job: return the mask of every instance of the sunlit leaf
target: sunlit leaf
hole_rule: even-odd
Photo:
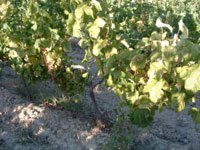
[[[103,10],[102,9],[100,2],[96,0],[92,0],[92,2],[97,10],[99,11]]]
[[[84,11],[87,15],[92,17],[93,19],[94,17],[94,16],[92,8],[88,7],[90,6],[85,5],[83,9],[84,9]]]
[[[166,85],[166,81],[162,80],[158,81],[154,79],[149,79],[146,86],[145,85],[143,90],[145,93],[149,93],[150,100],[154,103],[156,103],[163,98],[164,94],[164,93],[163,89],[167,88],[165,87]]]
[[[92,26],[88,29],[88,30],[91,37],[96,39],[99,35],[100,31],[100,28],[98,26],[94,25]]]
[[[98,17],[95,21],[94,24],[95,24],[99,27],[101,27],[101,28],[105,26],[106,22],[101,18]]]
[[[76,37],[82,37],[81,28],[81,22],[78,21],[77,20],[73,26],[73,36]]]
[[[182,38],[185,38],[183,39],[188,38],[189,34],[189,31],[185,24],[184,24],[182,19],[178,22],[179,28],[179,29],[182,33]]]
[[[169,32],[173,32],[173,28],[168,24],[162,22],[161,18],[159,17],[156,21],[156,26],[160,28],[167,28],[171,31]]]
[[[81,6],[77,8],[76,7],[75,14],[76,20],[78,20],[82,18],[84,14],[84,9],[82,8],[85,8]]]
[[[109,74],[107,81],[107,85],[110,86],[114,85],[113,84],[113,79],[111,74]]]
[[[137,91],[135,91],[131,93],[126,93],[126,97],[128,101],[130,101],[131,104],[135,104],[135,103],[139,98],[139,92]]]
[[[198,68],[192,72],[191,73],[187,79],[186,78],[185,85],[185,89],[193,92],[197,92],[200,91],[200,67]]]

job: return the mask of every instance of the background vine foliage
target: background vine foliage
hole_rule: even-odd
[[[79,44],[85,51],[85,57],[84,61],[88,62],[91,59],[95,59],[95,63],[98,69],[98,74],[105,84],[121,97],[123,104],[129,106],[130,110],[129,116],[134,123],[143,126],[148,125],[152,120],[156,110],[161,110],[165,106],[174,108],[177,112],[184,109],[186,104],[190,102],[194,102],[194,94],[200,90],[200,57],[199,34],[200,27],[199,22],[199,2],[190,1],[190,6],[196,6],[195,9],[186,5],[185,1],[163,1],[162,5],[158,2],[138,2],[122,0],[115,5],[116,1],[78,0],[17,0],[3,0],[0,5],[0,25],[1,29],[0,34],[0,57],[1,61],[8,61],[11,67],[21,76],[29,80],[30,83],[39,80],[50,79],[54,81],[71,96],[77,96],[76,94],[82,92],[87,81],[87,73],[83,70],[78,70],[74,71],[72,66],[76,65],[65,53],[71,51],[69,38],[73,36],[80,38]],[[196,122],[200,122],[200,112],[198,108],[192,108],[190,111]],[[180,4],[180,9],[173,8]]]

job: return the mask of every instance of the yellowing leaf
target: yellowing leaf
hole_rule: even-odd
[[[159,18],[161,17],[157,18],[156,22],[156,26],[159,28],[168,28],[172,34],[173,30],[173,29],[169,24],[163,23],[161,18]]]
[[[18,53],[14,50],[10,50],[8,54],[8,57],[12,58],[16,58],[19,57]]]
[[[135,104],[135,103],[139,98],[139,93],[140,92],[136,91],[131,93],[126,93],[126,99],[130,101],[132,103],[130,104]]]
[[[36,22],[33,22],[33,24],[31,28],[32,29],[35,31],[37,30],[37,26],[38,27]]]
[[[121,40],[120,43],[122,44],[127,48],[129,48],[130,47],[128,43],[124,40]]]
[[[0,5],[0,19],[1,19],[6,15],[8,8],[10,4],[10,2],[5,3],[7,4],[4,3]]]
[[[182,33],[182,34],[181,38],[185,39],[188,38],[189,34],[189,31],[185,24],[184,24],[182,19],[178,22],[179,28],[179,29]]]
[[[112,86],[113,85],[113,81],[112,76],[110,73],[108,77],[106,84],[107,83],[108,86]]]
[[[116,54],[118,54],[118,50],[114,47],[113,46],[112,50],[105,53],[105,58],[107,59]]]
[[[91,37],[97,39],[97,37],[98,37],[100,32],[100,28],[98,26],[94,25],[92,25],[88,30]]]
[[[82,75],[83,78],[87,78],[88,77],[88,73],[87,72],[83,74]]]
[[[115,54],[118,54],[118,50],[114,47],[113,47],[110,54],[111,54],[111,56]]]
[[[184,82],[185,80],[185,86],[184,84],[185,89],[192,92],[196,92],[200,90],[200,66],[199,64],[195,64],[190,66],[179,67],[177,68],[177,72],[180,77]]]
[[[76,37],[82,37],[81,28],[81,22],[78,21],[77,20],[73,26],[73,36]]]
[[[105,26],[106,22],[101,18],[99,17],[95,20],[94,25],[95,23],[98,27],[102,27],[101,28]]]
[[[143,92],[148,93],[149,93],[149,96],[151,100],[153,103],[157,103],[164,95],[164,93],[162,89],[166,86],[166,82],[163,80],[158,81],[155,79],[149,79],[146,86],[144,87]]]
[[[155,83],[159,82],[155,79],[149,79],[146,85],[147,86],[144,86],[143,92],[146,93],[150,92],[151,88],[157,84]]]
[[[58,33],[58,30],[57,29],[49,28],[49,29],[51,33],[51,37],[54,39],[58,40],[60,37]]]
[[[82,19],[82,18],[84,14],[84,12],[83,7],[79,6],[81,7],[76,8],[75,13],[76,20]]]
[[[100,52],[100,49],[98,47],[94,47],[92,51],[93,55],[98,56]]]
[[[103,48],[107,45],[107,40],[103,40],[102,39],[98,40],[98,42],[93,46],[92,53],[96,56],[98,56],[100,52],[102,49]]]
[[[17,44],[11,41],[8,43],[9,47],[13,48],[17,48]]]
[[[150,98],[153,103],[157,103],[158,101],[159,100],[163,97],[164,93],[161,88],[162,87],[162,83],[157,83],[150,91]]]
[[[72,34],[73,29],[73,25],[75,21],[75,15],[73,13],[69,13],[68,15],[68,19],[66,23],[66,29],[68,34]]]
[[[87,15],[92,17],[93,19],[94,17],[94,16],[92,8],[88,7],[90,6],[85,5],[84,7],[84,11],[86,14]]]
[[[189,78],[186,79],[185,84],[185,89],[193,92],[198,92],[200,89],[200,67],[198,68],[190,74]]]
[[[102,6],[101,8],[100,2],[99,2],[96,0],[92,0],[92,2],[97,10],[100,11],[102,11]]]
[[[159,79],[161,78],[164,73],[166,73],[166,70],[165,65],[164,65],[162,60],[160,60],[156,62],[152,62],[150,65],[150,69],[149,67],[148,74],[149,78],[155,78],[155,77]]]

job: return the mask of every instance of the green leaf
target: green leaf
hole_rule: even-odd
[[[141,109],[150,109],[152,104],[152,103],[148,96],[147,95],[143,95],[139,97],[138,102],[139,100],[138,108]]]
[[[131,70],[136,71],[139,69],[143,69],[145,66],[145,62],[146,64],[144,57],[145,56],[138,54],[140,55],[136,55],[133,57],[131,62],[130,65]]]
[[[200,123],[200,109],[193,107],[189,110],[189,113],[192,117],[196,123]]]
[[[184,93],[173,93],[172,98],[172,102],[175,108],[178,112],[183,111],[181,110],[185,109],[185,104],[186,106],[185,102],[186,94]]]
[[[147,126],[153,121],[153,117],[155,113],[155,111],[154,110],[144,109],[139,109],[138,107],[135,107],[131,108],[129,116],[131,120],[133,123],[142,127],[146,127]]]

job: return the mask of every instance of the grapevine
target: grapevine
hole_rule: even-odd
[[[154,7],[148,3],[126,1],[122,1],[117,5],[113,5],[116,1],[80,0],[62,0],[58,1],[54,0],[21,0],[17,1],[13,0],[4,0],[0,5],[0,25],[1,29],[0,34],[0,61],[9,61],[9,64],[19,75],[27,80],[29,84],[33,83],[37,81],[50,79],[54,82],[71,97],[80,97],[88,81],[88,74],[90,68],[82,69],[73,69],[77,64],[66,53],[71,51],[69,38],[76,37],[80,39],[79,45],[85,50],[85,56],[84,61],[88,62],[93,59],[98,70],[98,76],[106,86],[111,88],[122,100],[122,103],[128,107],[130,111],[129,115],[133,123],[143,126],[147,125],[152,121],[156,110],[161,110],[165,107],[173,108],[176,111],[182,111],[189,102],[194,102],[194,96],[200,89],[200,54],[199,37],[194,35],[199,35],[199,25],[198,12],[194,11],[194,23],[188,27],[185,21],[189,19],[188,14],[178,15],[168,5],[160,7],[158,1]],[[200,112],[198,108],[192,108],[190,112],[197,123],[199,119]],[[100,114],[96,104],[92,86],[90,93],[95,105],[98,114]],[[149,8],[149,12],[141,11],[144,7]],[[193,31],[195,23],[198,24],[198,29]],[[185,8],[189,10],[192,8]]]

